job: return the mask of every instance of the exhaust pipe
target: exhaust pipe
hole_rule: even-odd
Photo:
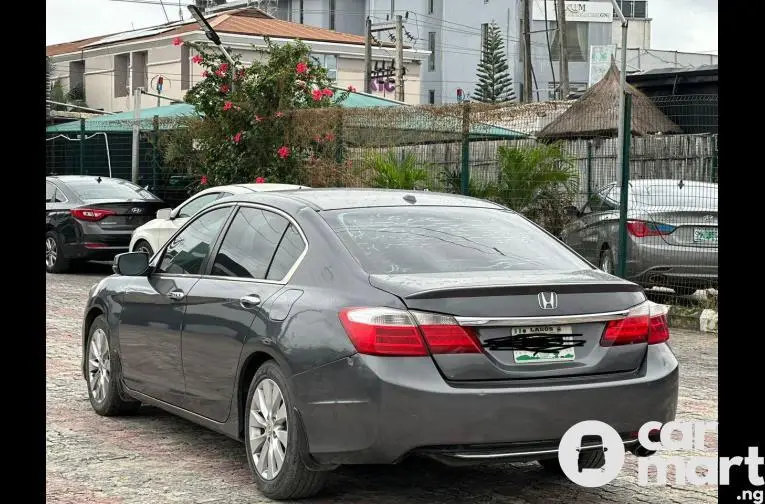
[[[653,455],[657,452],[654,450],[649,450],[646,448],[638,441],[631,447],[629,451],[634,455],[638,457],[648,457]],[[654,428],[648,435],[649,441],[656,443],[660,443],[660,430]]]

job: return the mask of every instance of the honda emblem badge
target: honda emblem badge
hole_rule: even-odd
[[[550,309],[556,309],[558,306],[558,298],[556,292],[540,292],[538,295],[538,301],[540,308],[547,310]]]

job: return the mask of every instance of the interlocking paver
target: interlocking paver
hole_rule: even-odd
[[[257,503],[270,501],[261,496],[254,485],[241,444],[149,406],[137,416],[125,418],[104,418],[93,413],[88,402],[86,386],[80,372],[80,333],[82,310],[89,288],[110,271],[94,264],[78,275],[47,275],[47,502],[64,504]],[[622,474],[606,488],[590,489],[545,474],[536,463],[490,465],[466,468],[452,468],[425,460],[409,460],[397,466],[345,467],[335,472],[322,496],[311,501],[317,503],[334,502],[376,504],[411,502],[524,504],[589,502],[608,503],[660,502],[677,503],[717,502],[717,487],[642,487],[637,484],[637,459],[629,454]],[[678,420],[717,420],[717,336],[690,331],[673,330],[671,344],[682,364]],[[717,434],[707,435],[708,452],[693,454],[701,456],[717,456]]]

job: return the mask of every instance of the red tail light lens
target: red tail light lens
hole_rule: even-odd
[[[78,208],[70,210],[71,215],[75,218],[79,220],[91,222],[99,221],[109,216],[117,214],[111,210],[100,209]]]
[[[428,353],[415,321],[407,311],[385,308],[350,308],[340,311],[340,319],[351,341],[359,353],[370,355],[405,356],[424,356]]]
[[[646,302],[630,310],[627,318],[609,321],[604,331],[600,344],[606,347],[642,343],[655,344],[669,341],[669,330],[665,312],[657,304]]]
[[[457,324],[453,317],[421,312],[411,312],[388,308],[350,308],[340,311],[340,319],[349,337],[359,353],[370,355],[403,356],[427,356],[429,351],[434,354],[457,353],[477,353],[481,350],[472,334]]]
[[[627,221],[627,229],[630,234],[636,237],[642,238],[642,237],[666,235],[670,234],[675,230],[675,226],[664,224],[642,221],[637,220]]]

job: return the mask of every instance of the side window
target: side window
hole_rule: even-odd
[[[48,182],[46,182],[46,203],[50,203],[54,202],[55,192],[56,192],[56,188],[52,183]]]
[[[612,186],[606,193],[602,206],[604,211],[609,210],[614,210],[619,207],[620,195],[620,188],[617,186]]]
[[[275,251],[289,223],[287,219],[274,213],[255,208],[241,207],[233,220],[224,238],[212,268],[211,275],[259,279],[265,279]]]
[[[270,268],[267,275],[268,280],[278,281],[284,278],[305,249],[306,245],[296,228],[290,224],[281,241],[275,254]]]
[[[190,201],[187,204],[183,205],[176,216],[180,218],[187,218],[194,215],[209,203],[211,203],[220,197],[220,193],[208,193]]]
[[[230,206],[213,210],[202,215],[185,228],[182,232],[174,238],[165,251],[158,270],[161,273],[195,275],[201,273],[201,269],[205,259],[231,210]]]

